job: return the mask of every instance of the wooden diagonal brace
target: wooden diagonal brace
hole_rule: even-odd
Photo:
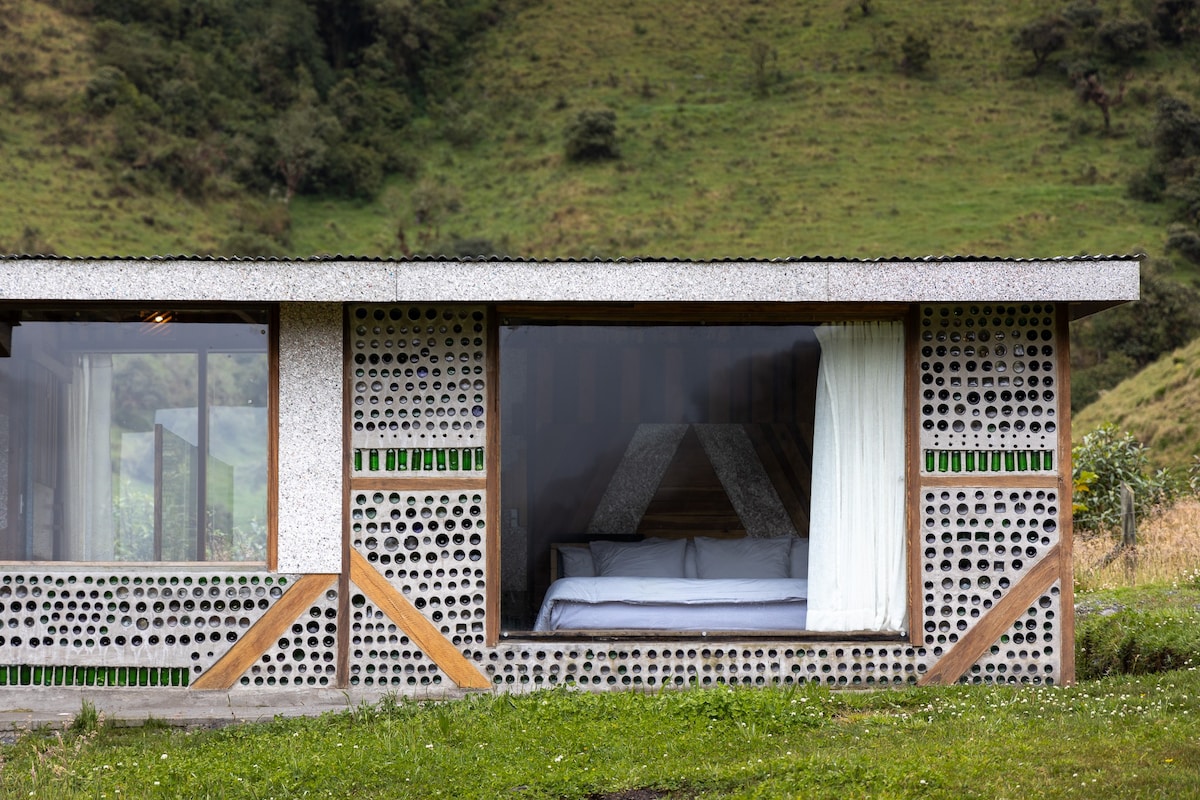
[[[1026,612],[1031,605],[1059,579],[1061,562],[1058,545],[1056,545],[1004,595],[974,627],[961,637],[951,650],[929,669],[919,681],[917,685],[942,685],[956,682],[976,662],[985,655],[994,642]],[[1073,646],[1072,642],[1062,642],[1064,648]]]
[[[237,642],[195,681],[191,683],[190,688],[200,690],[226,690],[232,687],[239,677],[276,642],[280,637],[337,579],[338,575],[322,574],[311,574],[300,577]]]
[[[357,551],[350,550],[350,580],[381,610],[460,688],[486,689],[491,687],[489,680],[448,641],[434,625],[430,622]]]

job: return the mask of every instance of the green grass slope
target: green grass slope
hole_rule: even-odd
[[[1072,420],[1073,439],[1077,443],[1089,432],[1104,424],[1111,423],[1132,434],[1149,449],[1148,455],[1156,465],[1186,468],[1200,451],[1200,339],[1165,356],[1103,394],[1098,400],[1075,414]]]
[[[1159,50],[1129,74],[1125,104],[1114,110],[1113,132],[1105,135],[1097,109],[1081,105],[1058,70],[1029,78],[1032,57],[1011,45],[1012,30],[1046,11],[1043,2],[874,1],[869,17],[843,3],[804,4],[775,0],[748,3],[540,0],[515,4],[503,22],[483,36],[460,78],[428,116],[403,132],[420,167],[413,179],[393,179],[372,204],[299,197],[290,206],[289,254],[336,253],[387,255],[448,250],[456,240],[481,239],[511,255],[540,257],[661,255],[684,257],[981,253],[1022,256],[1162,250],[1167,212],[1125,197],[1127,175],[1145,164],[1154,98],[1160,90],[1195,98],[1194,53]],[[86,27],[40,2],[0,1],[8,28],[0,36],[32,66],[12,112],[0,117],[0,244],[9,249],[52,249],[63,254],[220,252],[224,242],[258,218],[278,219],[261,207],[274,201],[230,195],[202,203],[170,192],[142,195],[105,166],[106,132],[71,110],[90,72]],[[577,166],[564,160],[563,131],[581,109],[608,108],[616,112],[620,159]],[[932,55],[927,75],[908,77],[898,70],[902,43],[909,34],[929,38]]]
[[[370,216],[349,214],[345,205],[305,200],[294,207],[298,251],[337,250],[348,237],[371,252],[394,249],[399,230],[410,248],[422,252],[456,238],[484,238],[513,254],[541,256],[745,256],[988,253],[1038,255],[1159,250],[1166,222],[1163,209],[1125,198],[1126,176],[1143,163],[1155,92],[1196,86],[1189,67],[1165,53],[1130,80],[1132,100],[1115,111],[1113,135],[1103,135],[1097,109],[1081,106],[1061,74],[1024,75],[1032,59],[1009,42],[1014,28],[1044,12],[1044,3],[878,2],[871,17],[847,11],[843,3],[666,3],[637,0],[599,5],[578,0],[531,3],[485,38],[450,106],[413,134],[423,173],[413,180],[394,182]],[[607,108],[616,111],[621,159],[596,164],[570,165],[563,157],[563,131],[580,109]],[[929,37],[933,55],[927,77],[905,77],[896,67],[908,34]],[[764,81],[757,81],[751,55],[757,46],[774,54]]]
[[[146,194],[137,189],[134,175],[114,173],[105,162],[112,135],[106,126],[84,116],[78,101],[95,66],[89,52],[90,25],[43,2],[0,0],[0,151],[0,252],[57,253],[67,255],[190,253],[211,250],[236,227],[237,210],[246,200],[234,197],[200,205],[173,193]]]

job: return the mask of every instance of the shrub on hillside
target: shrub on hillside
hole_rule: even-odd
[[[778,55],[776,50],[767,43],[761,40],[754,40],[750,46],[749,55],[751,66],[751,75],[750,84],[755,97],[764,98],[770,94],[771,88],[782,80],[782,74],[778,66]]]
[[[1166,177],[1162,169],[1153,164],[1150,168],[1133,173],[1128,180],[1126,191],[1129,197],[1142,202],[1157,203],[1164,199],[1167,186]]]
[[[1100,25],[1096,32],[1096,42],[1102,54],[1111,62],[1125,64],[1132,63],[1142,57],[1153,41],[1153,31],[1149,22],[1143,19],[1114,19]]]
[[[265,192],[283,178],[288,193],[322,191],[331,186],[341,195],[374,196],[385,174],[415,171],[393,143],[407,141],[400,131],[412,121],[417,106],[437,108],[447,94],[438,89],[468,50],[471,39],[500,20],[499,0],[473,0],[467,3],[348,0],[337,3],[282,0],[188,3],[158,0],[66,0],[90,20],[92,56],[99,68],[83,93],[82,104],[93,115],[120,113],[132,118],[123,126],[139,135],[131,144],[119,143],[113,156],[140,169],[161,151],[187,152],[190,140],[212,142],[228,152],[219,181]],[[456,143],[473,143],[485,129],[481,113],[471,111],[447,124],[446,137]],[[167,164],[172,182],[196,183],[183,160]],[[336,135],[313,131],[315,121],[328,130],[330,119],[340,127]]]
[[[1090,0],[1076,0],[1063,9],[1062,16],[1074,28],[1082,30],[1096,29],[1100,24],[1103,17],[1103,10]]]
[[[1193,226],[1200,225],[1200,170],[1180,180],[1170,183],[1165,193],[1166,198],[1174,205],[1176,218]]]
[[[1180,44],[1186,41],[1200,37],[1200,0],[1157,0],[1150,12],[1151,23],[1160,40],[1168,44]]]
[[[1012,41],[1015,46],[1032,54],[1035,61],[1032,71],[1035,75],[1040,72],[1050,56],[1066,47],[1071,26],[1062,16],[1050,15],[1024,25],[1014,35]]]
[[[909,33],[900,45],[901,57],[899,64],[900,71],[906,75],[913,76],[925,73],[932,58],[932,47],[929,39],[922,36],[919,36]]]
[[[1191,105],[1184,101],[1173,97],[1168,96],[1161,99],[1156,110],[1153,138],[1155,160],[1166,167],[1178,161],[1194,158],[1200,154],[1200,116],[1193,111]]]
[[[384,177],[384,157],[371,148],[348,142],[340,142],[329,149],[320,168],[310,181],[314,191],[332,196],[367,201],[373,200],[382,189]]]
[[[591,110],[580,110],[565,131],[565,154],[568,161],[583,162],[619,158],[617,139],[616,114],[610,109]]]
[[[1150,464],[1147,449],[1129,433],[1120,431],[1109,423],[1089,433],[1073,449],[1073,481],[1089,488],[1076,498],[1075,525],[1078,529],[1095,532],[1114,530],[1119,527],[1121,519],[1121,485],[1127,483],[1133,492],[1135,514],[1140,517],[1172,502],[1179,493],[1178,482],[1168,469],[1153,469]]]
[[[1081,410],[1097,400],[1104,391],[1113,387],[1137,373],[1139,368],[1135,361],[1124,353],[1114,352],[1098,363],[1089,367],[1073,370],[1071,376],[1071,403],[1073,412]]]
[[[1173,225],[1168,228],[1168,236],[1166,244],[1166,250],[1176,252],[1187,261],[1193,264],[1200,265],[1200,231],[1184,225]]]
[[[101,66],[90,77],[84,89],[83,103],[86,110],[92,114],[102,116],[112,111],[119,106],[134,103],[138,94],[137,90],[121,69],[113,66]]]
[[[212,251],[212,255],[227,257],[241,257],[245,258],[254,257],[285,257],[289,254],[284,246],[270,237],[258,233],[242,231],[232,234],[224,240]]]

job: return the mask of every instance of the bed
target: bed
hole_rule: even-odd
[[[807,539],[788,536],[768,538],[652,538],[634,542],[597,541],[582,545],[559,545],[553,550],[552,581],[536,619],[534,631],[732,631],[800,630],[805,627],[807,604]]]

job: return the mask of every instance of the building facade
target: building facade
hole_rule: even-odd
[[[966,682],[1060,684],[1074,681],[1068,322],[1139,296],[1137,258],[707,261],[70,259],[6,256],[0,259],[0,675],[6,685],[246,691],[348,689],[420,696],[572,686],[597,690],[719,684],[869,686]],[[562,576],[613,580],[561,596],[553,587]],[[653,602],[638,594],[644,577],[668,579]],[[765,600],[755,593],[774,580],[785,594]],[[570,616],[602,607],[617,616]]]

